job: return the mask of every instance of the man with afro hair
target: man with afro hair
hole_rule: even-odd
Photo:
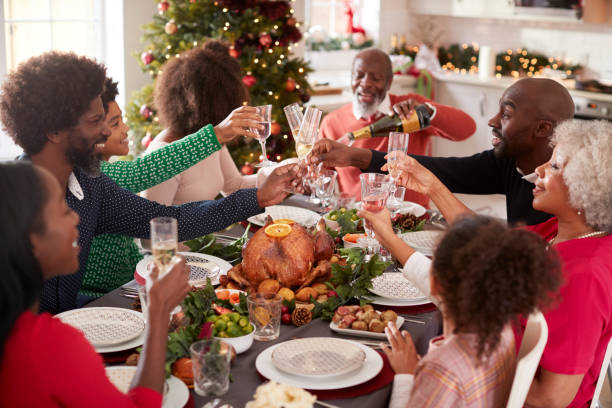
[[[170,207],[149,201],[119,187],[109,178],[100,172],[100,153],[96,150],[110,135],[101,98],[106,74],[105,67],[93,60],[72,53],[50,52],[29,59],[8,75],[3,83],[0,99],[0,117],[6,131],[24,151],[22,158],[47,169],[57,178],[65,193],[67,204],[80,216],[78,241],[73,244],[80,246],[79,269],[75,274],[57,277],[45,282],[41,295],[40,310],[57,313],[74,308],[82,280],[91,243],[94,236],[107,233],[123,235],[139,238],[148,238],[150,233],[149,221],[153,218],[162,216],[176,218],[179,226],[178,240],[182,241],[205,235],[262,212],[264,207],[281,202],[287,195],[286,190],[296,184],[297,166],[292,165],[276,168],[261,188],[240,190],[222,199],[190,203]]]

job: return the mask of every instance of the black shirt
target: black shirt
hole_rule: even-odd
[[[504,194],[506,198],[507,217],[509,224],[525,223],[529,225],[540,224],[553,216],[532,208],[534,185],[523,179],[517,170],[515,160],[504,158],[497,158],[492,149],[467,157],[435,157],[411,155],[422,165],[436,175],[446,187],[454,193],[473,194]],[[388,153],[372,150],[372,158],[368,172],[380,172],[380,168],[386,163],[384,156]]]

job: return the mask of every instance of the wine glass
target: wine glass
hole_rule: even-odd
[[[295,136],[296,152],[300,161],[303,161],[311,151],[318,135],[319,125],[321,119],[322,111],[311,106],[308,106],[304,115],[304,117],[301,123],[297,137]]]
[[[150,234],[153,257],[160,277],[169,271],[174,261],[174,257],[176,253],[178,244],[177,235],[177,219],[169,217],[157,217],[150,220]]]
[[[401,172],[397,165],[398,160],[407,153],[409,142],[409,133],[392,132],[389,134],[388,145],[388,153],[387,162],[389,171],[391,186],[390,196],[387,203],[387,206],[392,212],[401,208],[404,200],[396,198],[395,194],[396,188],[396,183],[401,173]]]
[[[257,167],[267,167],[274,166],[275,163],[267,159],[266,144],[266,139],[270,136],[271,128],[271,113],[272,105],[268,104],[268,105],[256,106],[257,112],[263,118],[263,122],[261,124],[263,125],[263,129],[256,129],[252,128],[251,130],[259,136],[258,139],[261,146],[262,151],[263,161],[255,165]]]
[[[362,208],[367,211],[375,213],[382,211],[386,205],[392,183],[388,175],[376,173],[364,173],[360,175],[361,189]],[[373,248],[378,244],[375,238],[375,233],[370,227],[368,222],[364,222],[364,228],[366,233],[367,257],[370,258],[373,254]]]
[[[334,197],[337,177],[337,173],[335,170],[327,169],[323,169],[318,172],[318,177],[315,183],[316,193],[317,197],[321,200],[321,204],[324,211],[328,211],[330,210],[332,198]]]

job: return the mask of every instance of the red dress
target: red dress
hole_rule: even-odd
[[[560,290],[560,298],[558,306],[553,306],[545,315],[549,330],[548,340],[540,362],[540,367],[553,373],[571,375],[584,374],[583,380],[574,399],[568,407],[587,407],[592,399],[606,349],[612,334],[612,235],[597,237],[569,240],[554,245],[562,261],[564,282]],[[526,228],[549,240],[556,236],[558,226],[556,218],[552,218],[546,222]]]
[[[416,100],[420,103],[429,102],[436,107],[437,112],[429,128],[410,134],[408,153],[419,155],[431,155],[431,136],[438,136],[455,141],[460,141],[466,139],[476,131],[476,125],[473,119],[461,110],[444,105],[438,104],[418,94],[395,95],[388,94],[391,106],[411,98]],[[325,116],[320,127],[321,137],[337,140],[347,133],[369,125],[379,119],[382,115],[375,116],[371,120],[355,119],[352,108],[352,104],[348,104]],[[360,183],[359,176],[362,171],[353,167],[346,167],[342,168],[336,168],[340,190],[355,196],[357,200],[361,200]],[[374,138],[356,140],[352,146],[387,152],[388,137],[372,137]],[[424,205],[428,204],[429,198],[425,195],[408,190],[404,199]]]
[[[127,395],[123,394],[107,379],[102,359],[80,332],[45,313],[38,315],[25,311],[17,320],[4,346],[0,368],[0,407],[110,407],[114,408],[131,407],[161,407],[162,397],[160,393],[148,388],[140,387],[132,388]]]

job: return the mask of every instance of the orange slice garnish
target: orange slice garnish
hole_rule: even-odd
[[[292,225],[298,223],[294,220],[290,219],[278,219],[273,221],[275,222],[273,223],[278,224],[285,224]]]
[[[254,315],[255,319],[260,326],[265,326],[269,323],[271,319],[271,315],[269,311],[263,307],[259,306],[257,306],[254,311]]]
[[[287,224],[274,223],[266,227],[264,231],[270,237],[278,238],[282,238],[290,234],[292,230],[291,226]]]

